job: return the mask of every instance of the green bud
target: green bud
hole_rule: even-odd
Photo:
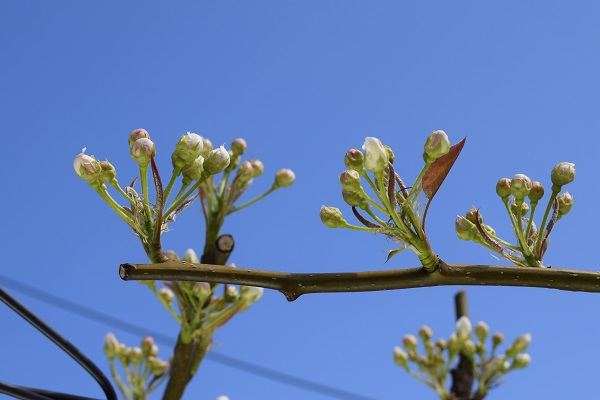
[[[529,210],[529,205],[525,202],[524,201],[521,205],[521,216],[525,216]],[[515,202],[514,201],[511,205],[511,211],[516,217],[517,213],[517,203]]]
[[[569,183],[573,181],[575,177],[576,173],[574,166],[575,164],[567,162],[563,162],[556,165],[553,169],[551,173],[551,179],[553,184],[560,187]]]
[[[399,366],[405,369],[408,369],[408,355],[402,348],[398,347],[394,347],[393,355],[394,359],[394,362]]]
[[[93,183],[99,180],[102,170],[101,164],[92,156],[85,155],[86,148],[83,148],[81,153],[76,156],[73,163],[74,169],[77,176],[89,183]]]
[[[340,175],[339,179],[343,189],[354,190],[359,190],[361,186],[360,174],[354,170],[346,170]]]
[[[163,375],[166,371],[169,365],[168,363],[153,356],[149,356],[147,360],[147,364],[151,371],[155,376],[159,376]]]
[[[263,295],[264,289],[261,287],[245,286],[241,285],[240,288],[240,297],[243,302],[250,304],[255,302],[259,300]]]
[[[258,177],[263,174],[264,170],[264,166],[262,162],[259,160],[252,160],[250,161],[253,169],[253,177]]]
[[[344,227],[347,223],[343,217],[342,212],[338,208],[332,207],[328,207],[323,205],[320,210],[320,217],[323,224],[330,228],[335,228]]]
[[[510,347],[506,350],[506,356],[509,358],[516,356],[517,354],[527,350],[531,340],[531,334],[526,334],[517,338]]]
[[[187,166],[182,169],[182,173],[183,177],[182,183],[185,185],[189,185],[194,181],[198,181],[201,177],[204,170],[204,159],[202,156],[198,156],[190,165],[190,163],[186,164]]]
[[[136,365],[143,360],[144,355],[142,351],[139,347],[129,348],[129,353],[128,357],[131,362],[135,365]]]
[[[106,335],[104,343],[104,352],[109,359],[111,359],[118,355],[119,351],[119,343],[113,333],[110,333]]]
[[[156,155],[156,149],[154,143],[150,139],[146,138],[140,138],[133,143],[130,154],[133,159],[141,166],[146,166],[150,163],[152,158]]]
[[[293,171],[289,169],[281,169],[276,173],[275,180],[275,186],[278,187],[288,187],[292,185],[294,183],[295,179],[295,175]]]
[[[231,144],[231,150],[234,155],[242,155],[246,152],[247,146],[247,144],[245,140],[241,138],[236,138]]]
[[[536,203],[543,197],[544,193],[544,189],[542,184],[538,181],[533,181],[532,184],[531,190],[529,194],[529,198],[532,204]]]
[[[568,213],[571,209],[573,205],[573,196],[567,191],[565,191],[565,192],[558,196],[557,198],[559,207],[558,208],[559,215],[564,215]]]
[[[455,222],[455,230],[457,235],[459,239],[468,241],[477,238],[477,232],[478,234],[477,228],[474,223],[473,223],[464,217],[460,216],[457,216]]]
[[[142,340],[141,347],[143,354],[143,355],[148,356],[152,355],[153,347],[155,344],[153,337],[149,336],[147,336]]]
[[[389,162],[393,164],[393,163],[395,159],[395,155],[393,152],[393,151],[390,146],[386,145],[384,145],[385,150],[386,149],[388,157]]]
[[[230,161],[230,156],[227,150],[226,150],[222,144],[220,147],[211,151],[207,157],[204,162],[204,170],[210,174],[213,175],[219,174],[221,172],[229,165]]]
[[[364,162],[364,167],[375,174],[383,174],[384,170],[387,168],[389,160],[388,153],[380,140],[373,137],[367,137],[363,145],[363,150],[365,151]]]
[[[231,303],[235,302],[240,296],[239,292],[237,288],[237,287],[231,285],[227,285],[225,290],[224,297],[225,301]]]
[[[200,154],[202,156],[205,158],[208,156],[213,149],[213,147],[212,142],[208,139],[203,137],[202,139],[203,145],[202,150]]]
[[[342,189],[342,196],[345,202],[349,205],[354,207],[358,207],[365,210],[368,206],[367,200],[363,197],[361,193],[356,191],[351,190]]]
[[[483,221],[482,214],[474,207],[467,211],[465,216],[467,220],[475,224],[477,218],[479,221],[479,223],[483,223],[481,222]]]
[[[197,255],[194,250],[190,248],[191,249],[186,250],[186,251],[183,255],[183,256],[182,260],[186,262],[192,263],[196,263],[196,264],[200,263],[200,261]]]
[[[450,148],[450,143],[447,135],[444,131],[440,130],[436,130],[431,133],[427,139],[424,148],[424,152],[423,156],[426,162],[432,162],[448,153]]]
[[[445,350],[447,347],[447,341],[442,338],[441,338],[437,340],[435,344],[437,348],[441,351]]]
[[[403,336],[403,344],[405,348],[409,353],[414,352],[416,351],[417,345],[418,343],[416,337],[412,335],[408,334]]]
[[[502,333],[498,332],[496,332],[492,337],[493,346],[496,347],[504,342],[504,336]]]
[[[496,185],[496,193],[503,199],[507,198],[511,193],[511,179],[507,178],[501,178]]]
[[[202,152],[203,148],[203,138],[199,135],[194,133],[188,132],[187,134],[182,136],[177,144],[176,143],[175,150],[173,156],[185,161],[186,164],[190,164],[200,156]]]
[[[193,290],[196,296],[200,299],[205,299],[209,297],[207,296],[210,296],[212,292],[210,284],[206,282],[195,282]]]
[[[356,149],[350,149],[346,154],[344,158],[344,165],[351,170],[357,171],[360,175],[365,173],[364,160],[364,155],[360,150]]]
[[[241,187],[252,180],[254,176],[254,173],[252,163],[249,161],[244,161],[237,170],[236,177],[236,186]]]
[[[476,349],[475,345],[471,339],[467,339],[463,344],[463,345],[461,349],[462,353],[470,359],[472,360],[474,356]]]
[[[148,132],[144,129],[143,130],[142,128],[131,131],[128,140],[128,144],[130,148],[132,147],[135,142],[139,139],[144,138],[150,139],[150,136]]]
[[[159,292],[159,296],[168,304],[171,305],[174,299],[174,295],[172,291],[170,289],[166,288],[162,288]]]
[[[479,322],[478,322],[474,329],[476,337],[482,342],[486,339],[489,333],[489,327],[485,322],[481,321]]]
[[[516,199],[524,199],[529,193],[532,187],[532,183],[529,177],[523,174],[517,174],[512,178],[510,187],[511,191],[511,195],[512,193]]]
[[[515,356],[513,363],[511,367],[513,369],[519,369],[527,367],[531,361],[531,357],[527,354],[526,353],[522,353]]]
[[[105,161],[100,162],[101,171],[99,175],[99,180],[102,182],[109,182],[109,183],[116,179],[116,170],[114,166],[107,160]]]
[[[433,334],[432,330],[429,326],[425,325],[423,325],[419,330],[419,337],[420,337],[422,341],[426,342],[430,340],[432,338]]]

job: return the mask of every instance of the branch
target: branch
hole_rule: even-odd
[[[294,301],[303,294],[318,293],[375,291],[454,285],[538,287],[571,291],[600,292],[600,272],[528,267],[457,264],[447,264],[440,260],[440,266],[434,272],[428,272],[422,268],[412,268],[380,271],[325,273],[293,273],[234,268],[226,266],[207,264],[193,264],[172,260],[157,264],[121,264],[119,272],[122,280],[151,280],[190,281],[247,285],[277,290],[284,294],[288,301]]]

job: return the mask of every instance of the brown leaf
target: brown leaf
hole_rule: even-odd
[[[422,179],[422,184],[423,192],[430,202],[435,195],[445,179],[457,158],[461,152],[466,140],[466,137],[459,142],[451,147],[448,153],[434,161],[425,173]]]

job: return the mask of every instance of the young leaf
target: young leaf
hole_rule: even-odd
[[[448,153],[434,161],[425,173],[422,179],[422,184],[423,192],[430,202],[441,185],[461,152],[466,140],[466,137],[458,143],[452,146],[451,147]]]

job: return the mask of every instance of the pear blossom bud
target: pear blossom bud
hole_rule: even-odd
[[[252,166],[253,170],[253,177],[258,177],[263,174],[264,170],[264,166],[262,162],[259,160],[251,160],[250,162]]]
[[[104,343],[104,352],[106,356],[110,359],[111,359],[118,355],[119,351],[119,343],[113,333],[110,333],[106,335]]]
[[[507,198],[511,193],[511,179],[507,178],[503,178],[498,181],[498,182],[496,186],[496,193],[503,199]]]
[[[532,183],[529,177],[523,174],[517,174],[512,178],[510,188],[512,193],[516,199],[524,199],[529,193],[532,187]]]
[[[347,189],[359,190],[361,186],[361,182],[359,172],[352,170],[346,170],[341,174],[339,178],[342,188]]]
[[[114,179],[116,182],[116,170],[114,166],[108,161],[107,160],[99,163],[101,168],[101,172],[98,179],[102,182],[112,182]]]
[[[524,201],[521,205],[521,215],[524,216],[526,215],[529,210],[529,205],[525,202]],[[515,202],[514,201],[511,205],[511,212],[516,216],[518,208],[517,207],[517,203]]]
[[[247,146],[247,144],[245,140],[241,138],[236,138],[231,144],[231,150],[234,155],[242,155],[246,152]]]
[[[474,224],[475,224],[477,219],[478,219],[480,224],[484,220],[482,219],[482,215],[477,209],[473,207],[467,211],[465,216],[467,220],[468,220]]]
[[[147,360],[147,364],[153,375],[158,376],[159,376],[163,375],[166,371],[169,365],[168,363],[164,361],[153,356],[149,356]]]
[[[264,290],[262,287],[244,286],[240,286],[240,297],[244,302],[249,303],[253,303],[259,300],[263,295]]]
[[[529,196],[528,196],[532,204],[532,205],[536,203],[543,197],[544,193],[544,189],[542,184],[538,181],[533,181]]]
[[[159,292],[159,296],[164,300],[168,303],[167,304],[171,305],[174,299],[174,295],[172,291],[170,289],[166,288],[162,288]]]
[[[474,354],[476,349],[475,345],[471,339],[467,339],[463,344],[462,349],[461,347],[461,352],[470,359],[473,359]]]
[[[432,338],[433,334],[432,330],[429,326],[425,325],[423,325],[419,330],[419,336],[424,342],[428,341]]]
[[[471,336],[472,326],[470,321],[468,317],[466,316],[462,316],[457,320],[456,325],[456,334],[459,340],[459,341],[463,342],[464,341]]]
[[[450,355],[451,356],[455,355],[459,350],[459,345],[457,336],[455,332],[453,332],[449,337],[448,341],[447,342],[447,348]]]
[[[567,162],[563,162],[556,165],[553,169],[551,173],[551,179],[553,184],[560,187],[569,183],[573,181],[575,177],[576,172],[574,166],[575,164]]]
[[[342,196],[345,202],[349,205],[354,207],[358,207],[362,209],[366,209],[368,207],[368,203],[366,199],[362,195],[360,192],[352,190],[342,189]]]
[[[237,170],[236,176],[237,176],[236,180],[236,184],[240,187],[244,186],[247,183],[252,180],[254,176],[254,172],[252,164],[250,161],[244,161]]]
[[[386,145],[384,145],[384,147],[386,150],[388,157],[388,161],[393,164],[393,163],[395,159],[395,155],[393,151],[390,146]]]
[[[398,347],[394,347],[393,355],[395,363],[405,369],[408,369],[408,355],[402,348]]]
[[[292,185],[294,183],[295,179],[295,175],[293,171],[289,169],[281,169],[276,173],[274,186],[279,187],[288,187]]]
[[[141,362],[144,356],[143,352],[141,351],[143,350],[138,347],[134,347],[134,348],[129,349],[129,353],[128,357],[133,364],[136,365],[140,362]]]
[[[145,138],[150,139],[150,136],[148,132],[144,129],[140,128],[141,129],[136,129],[130,132],[130,134],[128,140],[128,144],[130,148],[132,147],[135,142],[136,141],[141,138]]]
[[[489,333],[489,327],[485,322],[481,321],[476,324],[476,325],[474,329],[475,334],[478,339],[482,342],[486,339]]]
[[[177,253],[173,250],[168,250],[164,252],[164,255],[170,260],[179,261],[180,259]]]
[[[505,364],[507,363],[505,355],[498,355],[493,358],[488,362],[484,365],[484,369],[482,375],[481,381],[486,381],[490,379],[493,375],[499,372],[501,373],[506,371],[509,367]]]
[[[445,350],[447,347],[447,341],[442,338],[441,338],[437,340],[435,344],[437,348],[441,351]]]
[[[515,356],[513,363],[511,367],[513,369],[518,369],[527,367],[531,361],[531,357],[527,354],[526,353],[522,353]]]
[[[468,241],[477,238],[477,228],[474,223],[473,223],[464,217],[460,216],[457,216],[455,222],[455,230],[457,235],[459,239]]]
[[[443,156],[449,152],[450,147],[450,143],[447,134],[442,130],[436,130],[431,133],[425,143],[424,148],[424,157],[426,160],[431,162]]]
[[[364,159],[364,155],[360,150],[356,149],[350,149],[346,154],[344,158],[344,163],[346,167],[352,170],[356,171],[360,174],[365,174]]]
[[[102,169],[101,164],[92,156],[84,155],[86,148],[83,148],[81,153],[76,156],[73,163],[74,169],[77,176],[91,184],[99,179],[101,174]]]
[[[193,249],[189,248],[191,249],[186,250],[186,251],[183,255],[182,260],[186,262],[193,263],[200,263],[200,261],[196,253]]]
[[[526,334],[517,338],[507,350],[505,355],[510,358],[528,349],[531,339],[531,334]]]
[[[204,170],[212,175],[215,175],[221,172],[229,165],[230,161],[230,156],[227,150],[226,150],[222,144],[220,147],[211,151],[207,157],[204,162]]]
[[[336,228],[343,227],[348,224],[343,217],[342,213],[338,208],[332,207],[328,207],[323,205],[320,210],[320,217],[323,224],[330,228]]]
[[[225,301],[231,303],[236,301],[240,296],[239,292],[237,288],[237,287],[231,285],[227,285],[225,290],[224,297]]]
[[[150,163],[152,158],[156,155],[156,151],[154,143],[150,139],[146,138],[140,138],[133,143],[130,154],[133,159],[141,166],[146,166]]]
[[[389,159],[387,151],[383,145],[380,140],[374,137],[367,137],[363,145],[363,149],[365,152],[364,161],[364,165],[366,169],[376,174],[383,174],[384,170],[388,165]]]
[[[191,184],[191,182],[196,181],[200,179],[204,170],[204,159],[202,156],[198,156],[191,164],[185,164],[188,166],[183,168],[182,171],[183,178],[182,182],[185,186]]]
[[[567,191],[566,191],[557,197],[558,203],[558,211],[560,216],[567,214],[571,209],[573,205],[573,196]]]
[[[203,145],[202,152],[199,154],[205,158],[208,156],[213,149],[213,147],[212,142],[208,139],[203,137],[202,139]]]
[[[176,144],[174,154],[181,159],[187,162],[191,162],[201,155],[203,148],[203,138],[199,135],[195,133],[187,132],[187,135],[182,135],[178,143]]]
[[[143,354],[146,356],[152,355],[152,349],[155,345],[153,337],[149,336],[147,336],[142,340],[141,347]]]
[[[496,347],[504,342],[504,336],[503,334],[499,332],[495,332],[493,336],[492,337],[493,346]]]
[[[211,295],[212,292],[210,284],[206,282],[195,282],[193,290],[197,297],[201,299],[204,299]]]
[[[418,343],[416,337],[412,335],[408,334],[403,336],[403,344],[406,350],[410,353],[416,351],[417,345]]]

